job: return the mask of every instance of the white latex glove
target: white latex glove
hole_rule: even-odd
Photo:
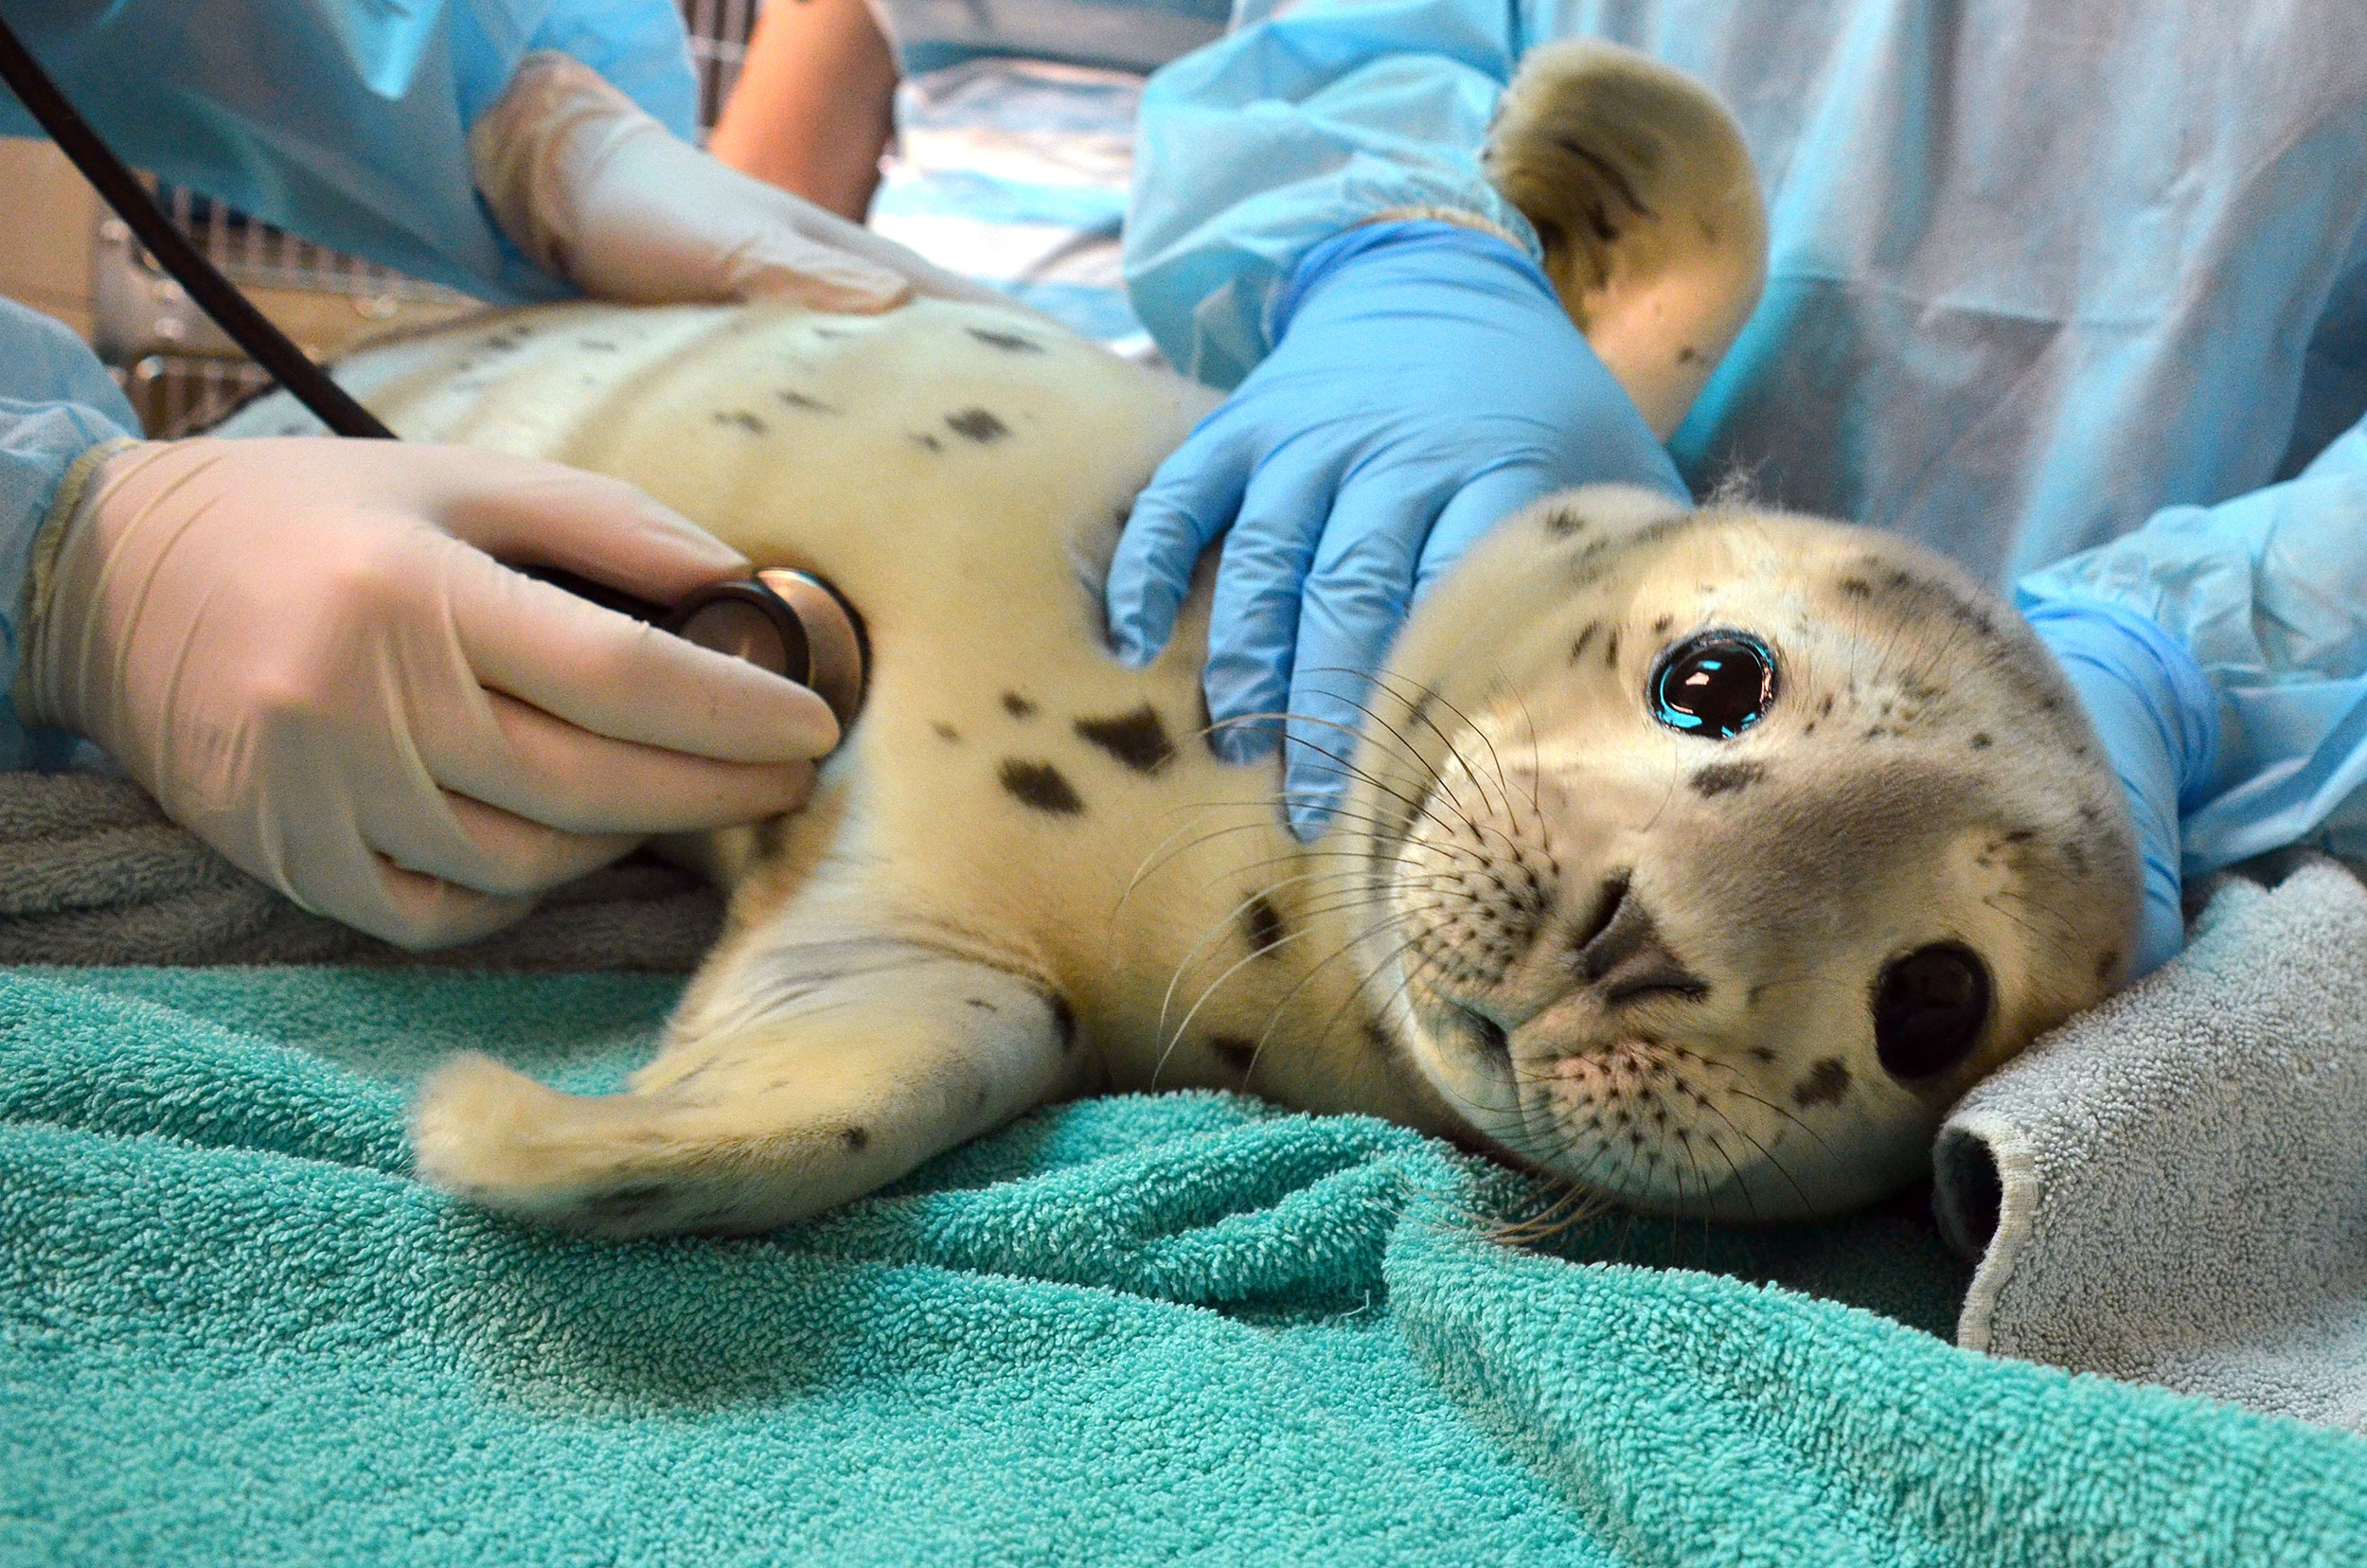
[[[27,722],[77,731],[99,743],[177,819],[240,866],[310,908],[411,948],[464,941],[516,920],[544,888],[606,864],[644,835],[756,820],[798,805],[837,726],[820,697],[750,664],[701,649],[505,567],[494,558],[563,568],[661,603],[748,568],[744,559],[628,485],[543,462],[459,448],[385,441],[295,438],[140,443],[106,458],[84,488],[37,586],[18,691]]]
[[[867,312],[889,309],[916,294],[1011,305],[1008,295],[933,265],[904,247],[724,164],[675,136],[589,67],[564,54],[540,51],[522,60],[503,95],[471,132],[475,181],[503,229],[531,258],[599,299],[642,303],[725,302],[781,297],[832,312]]]

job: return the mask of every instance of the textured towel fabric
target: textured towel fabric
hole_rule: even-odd
[[[2232,879],[2209,901],[2182,959],[2072,1024],[1968,1095],[1944,1127],[1937,1155],[1941,1215],[1952,1240],[1983,1254],[1957,1331],[1965,1346],[2162,1385],[2367,1432],[2367,887],[2335,863],[2312,857],[2272,889]]]
[[[478,942],[430,953],[411,953],[307,912],[244,874],[163,815],[144,791],[117,775],[0,773],[0,964],[196,965],[288,963],[418,964],[475,968],[685,972],[695,967],[720,928],[721,900],[685,872],[638,858],[556,889],[525,922]]]
[[[495,1223],[406,1180],[399,1118],[406,1082],[447,1050],[477,1044],[570,1088],[610,1084],[643,1052],[674,988],[654,978],[288,970],[0,971],[0,1563],[1016,1563],[2289,1564],[2367,1560],[2367,1439],[2184,1397],[1977,1355],[1855,1308],[1707,1273],[1568,1261],[1497,1245],[1480,1227],[1528,1200],[1509,1178],[1397,1128],[1204,1095],[1099,1099],[1041,1114],[945,1157],[894,1191],[765,1241],[595,1244]],[[1783,1271],[1845,1278],[1851,1253],[1914,1251],[1896,1214],[1746,1242]],[[1574,1238],[1579,1256],[1677,1256],[1747,1243],[1613,1220]]]

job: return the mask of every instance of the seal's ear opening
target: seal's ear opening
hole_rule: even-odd
[[[2002,1184],[1996,1154],[1985,1140],[1956,1128],[1945,1129],[1934,1149],[1934,1211],[1945,1239],[1960,1256],[1977,1260],[1985,1253],[2002,1221]]]
[[[1740,129],[1706,88],[1638,51],[1593,41],[1568,41],[1533,49],[1503,98],[1486,154],[1486,173],[1499,191],[1529,219],[1545,248],[1545,268],[1569,313],[1664,440],[1674,431],[1754,306],[1765,282],[1768,225],[1756,178]]]

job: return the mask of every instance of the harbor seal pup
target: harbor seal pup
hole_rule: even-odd
[[[1204,742],[1205,573],[1161,660],[1135,672],[1105,653],[1097,578],[1133,494],[1214,400],[1013,310],[928,301],[876,318],[831,317],[785,307],[535,310],[361,357],[343,375],[402,435],[548,456],[632,480],[764,564],[816,570],[861,608],[875,655],[867,704],[799,813],[684,846],[732,892],[727,929],[628,1091],[572,1096],[479,1056],[450,1062],[421,1087],[410,1125],[420,1177],[502,1213],[606,1234],[763,1231],[859,1196],[1031,1108],[1075,1095],[1200,1086],[1404,1122],[1650,1211],[1734,1219],[1824,1215],[1874,1198],[1923,1169],[1933,1126],[1957,1093],[2122,977],[2136,909],[2136,858],[2114,779],[2049,656],[1993,593],[1906,541],[1722,501],[1696,510],[1632,489],[1573,491],[1502,525],[1412,614],[1349,746],[1356,791],[1327,837],[1304,846],[1280,823],[1277,770],[1224,767]],[[1489,165],[1538,225],[1563,300],[1664,435],[1746,315],[1763,267],[1764,226],[1737,136],[1705,96],[1637,56],[1587,45],[1540,52],[1506,101]],[[292,427],[284,405],[244,417],[239,434]]]

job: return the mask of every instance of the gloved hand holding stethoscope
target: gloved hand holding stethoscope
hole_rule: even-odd
[[[40,537],[18,693],[22,719],[95,739],[178,821],[306,907],[412,948],[457,943],[516,920],[543,890],[606,863],[647,835],[743,823],[795,807],[841,732],[829,701],[775,670],[807,671],[849,713],[848,636],[786,657],[781,640],[802,635],[775,597],[749,586],[750,562],[630,486],[545,463],[467,449],[364,440],[194,440],[98,447],[68,476]],[[637,300],[788,297],[839,310],[887,309],[912,294],[982,292],[794,198],[737,174],[676,139],[582,65],[530,56],[472,139],[481,190],[520,245],[596,295]],[[660,605],[702,597],[709,612],[675,637],[511,568],[549,566]]]

